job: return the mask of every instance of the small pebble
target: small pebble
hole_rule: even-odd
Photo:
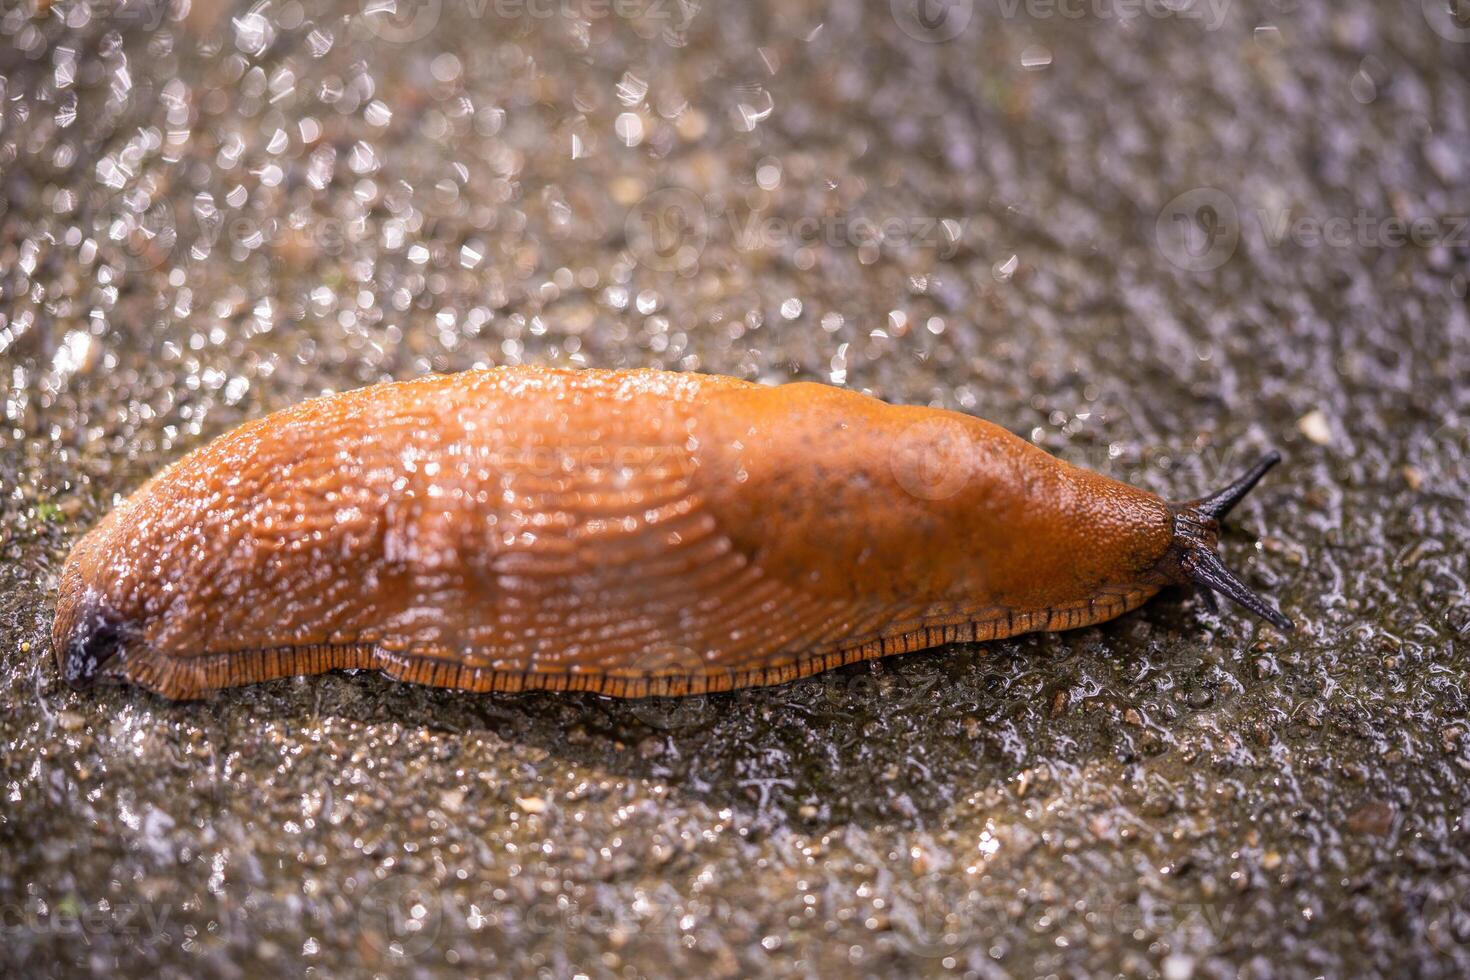
[[[1349,817],[1347,823],[1348,828],[1357,833],[1381,837],[1388,835],[1392,828],[1396,810],[1391,804],[1380,800],[1372,800],[1358,807]]]
[[[1332,440],[1331,426],[1326,415],[1320,410],[1313,410],[1300,418],[1297,424],[1298,430],[1312,442],[1318,445],[1328,445]]]

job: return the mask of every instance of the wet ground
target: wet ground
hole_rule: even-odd
[[[27,0],[0,16],[0,972],[249,976],[270,973],[855,974],[1462,975],[1470,966],[1470,608],[1465,551],[1470,491],[1470,22],[1447,2],[1074,2],[678,4],[675,0],[348,3],[133,3],[107,13],[80,2]],[[71,542],[150,472],[239,422],[311,395],[392,377],[517,362],[694,369],[769,381],[814,379],[987,416],[1064,457],[1178,498],[1218,485],[1271,445],[1287,460],[1242,508],[1224,545],[1227,560],[1300,624],[1291,636],[1174,593],[1103,627],[896,658],[773,689],[687,702],[620,703],[588,696],[477,697],[398,686],[368,674],[283,681],[181,705],[125,688],[72,693],[59,684],[47,641],[56,577]]]

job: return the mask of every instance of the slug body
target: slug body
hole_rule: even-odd
[[[1165,585],[1199,581],[1286,625],[1223,569],[1213,551],[1218,518],[1272,462],[1215,497],[1180,505],[1057,460],[994,425],[953,412],[891,404],[817,383],[770,387],[705,374],[512,368],[386,384],[309,401],[230,432],[156,475],[78,542],[63,571],[53,638],[64,678],[78,686],[100,677],[131,681],[173,698],[195,698],[221,687],[340,668],[375,668],[403,681],[474,690],[575,689],[628,697],[706,692],[782,682],[858,660],[945,644],[1093,624],[1137,607]]]

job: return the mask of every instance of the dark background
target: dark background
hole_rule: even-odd
[[[348,2],[98,6],[29,0],[0,13],[0,966],[38,973],[534,972],[568,975],[807,973],[1151,974],[1163,977],[1417,972],[1457,977],[1470,968],[1467,526],[1470,227],[1470,20],[1441,3],[982,1],[927,8],[881,3],[678,3],[668,0],[419,0],[395,14]],[[1243,506],[1223,547],[1228,562],[1300,624],[1287,639],[1230,609],[1215,617],[1179,593],[1099,628],[903,657],[776,688],[671,705],[564,696],[476,697],[397,686],[367,674],[278,682],[180,706],[132,689],[71,693],[58,683],[47,640],[56,576],[72,541],[152,471],[238,422],[322,392],[431,371],[520,363],[697,369],[774,382],[809,378],[983,415],[1069,459],[1179,499],[1218,485],[1273,445],[1287,460]]]

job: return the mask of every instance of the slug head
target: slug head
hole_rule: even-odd
[[[79,690],[89,687],[112,667],[125,642],[127,631],[111,617],[101,612],[95,600],[82,599],[70,610],[64,610],[54,629],[53,638],[59,672],[68,686]]]
[[[1295,628],[1290,620],[1252,591],[1225,566],[1216,551],[1220,522],[1281,459],[1280,454],[1273,451],[1267,454],[1245,474],[1221,490],[1200,499],[1169,505],[1174,517],[1173,540],[1163,560],[1161,571],[1174,584],[1197,584],[1213,609],[1215,592],[1222,595],[1284,631]]]

